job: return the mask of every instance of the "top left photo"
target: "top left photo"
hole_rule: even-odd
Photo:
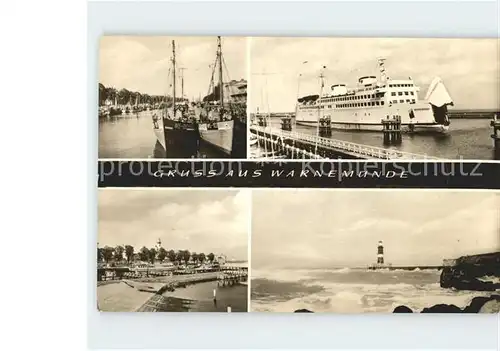
[[[179,37],[157,36],[104,36],[100,39],[98,70],[98,99],[99,139],[98,158],[105,159],[215,159],[229,158],[238,159],[247,158],[247,41],[245,37]]]

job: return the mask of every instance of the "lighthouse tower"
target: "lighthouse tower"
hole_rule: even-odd
[[[159,250],[162,246],[161,245],[161,241],[159,237],[158,240],[156,244],[156,250],[159,251]]]
[[[377,265],[384,265],[384,251],[383,242],[381,241],[378,242],[377,259]]]

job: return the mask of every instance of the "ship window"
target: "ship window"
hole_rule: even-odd
[[[410,100],[408,99],[405,101],[408,103],[410,103]]]
[[[391,95],[392,96],[396,96],[396,92],[392,92]]]
[[[400,103],[404,103],[404,100],[400,100]]]
[[[405,95],[409,95],[408,91],[405,91]]]
[[[386,103],[383,101],[380,102],[382,106],[383,105]]]
[[[398,100],[394,100],[391,102],[396,103],[398,102]]]
[[[414,92],[412,91],[410,91],[410,95],[414,95]]]
[[[379,101],[376,101],[376,105],[378,106],[379,105]]]
[[[398,94],[400,97],[403,93],[402,92],[398,92]]]
[[[415,103],[415,99],[412,99],[412,103]]]
[[[370,97],[375,98],[375,94],[371,94],[373,95]]]

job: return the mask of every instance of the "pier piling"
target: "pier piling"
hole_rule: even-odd
[[[330,116],[324,116],[319,119],[319,126],[318,128],[319,136],[324,137],[329,137],[332,135],[331,120]]]
[[[292,129],[291,117],[290,116],[286,116],[286,117],[281,118],[281,129],[287,131],[291,131]]]
[[[264,116],[260,115],[258,117],[257,115],[258,121],[258,125],[262,127],[266,127],[267,125],[267,121]]]
[[[500,132],[499,134],[500,126],[500,120],[498,120],[497,114],[494,114],[493,120],[490,123],[490,125],[493,129],[493,133],[491,136],[492,140],[493,138],[494,150],[494,158],[498,160],[500,160]]]
[[[401,120],[401,116],[396,115],[391,118],[388,115],[386,119],[382,119],[381,122],[383,126],[383,139],[384,145],[392,145],[390,144],[396,145],[401,144],[402,140]]]

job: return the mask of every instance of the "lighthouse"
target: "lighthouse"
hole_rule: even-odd
[[[381,241],[378,242],[377,257],[377,265],[384,265],[384,251],[383,242]]]

